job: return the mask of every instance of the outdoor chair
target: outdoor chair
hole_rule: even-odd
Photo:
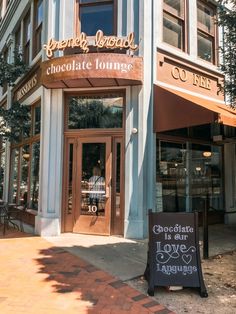
[[[0,205],[0,221],[3,225],[3,236],[4,234],[5,236],[6,230],[10,225],[14,228],[20,231],[24,232],[23,223],[22,219],[23,211],[20,207],[16,207],[18,206],[11,204],[5,203]],[[18,224],[19,222],[19,226]]]

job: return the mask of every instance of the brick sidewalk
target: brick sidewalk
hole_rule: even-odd
[[[115,313],[120,314],[124,313],[137,314],[147,313],[168,314],[173,313],[152,299],[132,288],[125,283],[58,247],[54,247],[48,242],[42,238],[24,234],[13,230],[8,230],[5,237],[2,236],[2,231],[0,228],[0,266],[1,270],[0,275],[0,314],[16,313],[37,314],[71,313],[81,314],[85,313],[104,314]]]

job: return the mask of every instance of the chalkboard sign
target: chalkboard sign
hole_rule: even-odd
[[[198,234],[198,213],[153,213],[149,210],[149,243],[147,267],[144,275],[148,282],[148,294],[154,296],[154,286],[172,286],[195,287],[199,288],[201,297],[206,297],[208,296],[203,279],[200,258]]]

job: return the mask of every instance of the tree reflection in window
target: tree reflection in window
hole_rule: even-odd
[[[112,94],[110,95],[81,96],[73,96],[69,98],[68,129],[76,129],[99,128],[122,128],[123,112],[123,96],[119,94]]]
[[[0,200],[4,199],[3,198],[3,193],[4,183],[5,167],[5,151],[1,151],[3,152],[0,152]]]
[[[35,142],[37,143],[33,143],[32,148],[31,170],[30,177],[30,208],[37,210],[38,208],[39,187],[39,175],[40,155],[40,142]]]
[[[30,146],[28,145],[26,145],[22,147],[21,158],[21,162],[20,181],[20,192],[19,190],[20,196],[20,205],[22,205],[25,207],[27,207],[27,200],[28,182],[28,173],[29,169],[30,153]]]

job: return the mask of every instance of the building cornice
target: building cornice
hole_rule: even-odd
[[[187,63],[192,66],[192,67],[197,68],[203,72],[211,73],[213,75],[219,77],[217,76],[222,76],[223,79],[224,75],[216,65],[209,64],[208,62],[204,62],[198,59],[192,60],[194,59],[189,58],[189,55],[184,55],[179,53],[175,53],[171,50],[167,48],[159,46],[155,48],[157,53],[160,52],[163,54],[181,62],[186,64]]]

